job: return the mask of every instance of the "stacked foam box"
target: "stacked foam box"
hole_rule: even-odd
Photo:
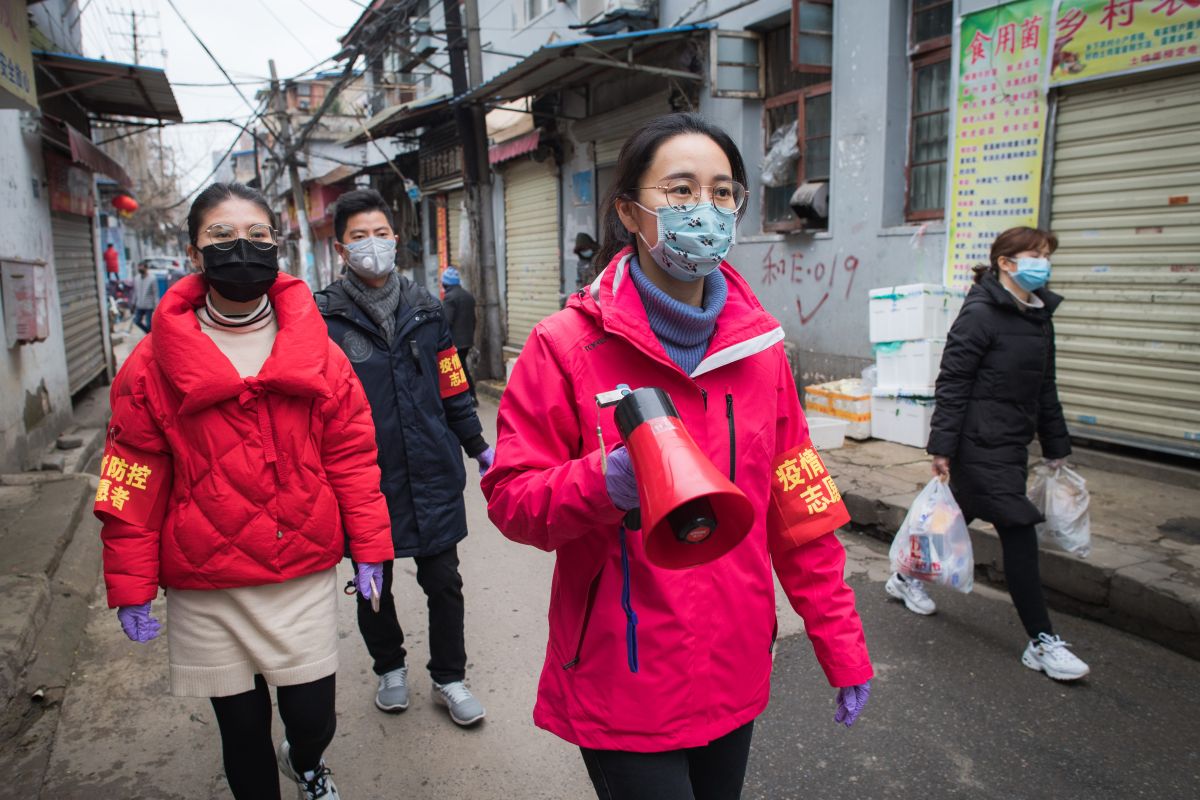
[[[828,419],[841,421],[845,425],[841,435],[860,440],[871,438],[870,409],[870,394],[860,379],[846,379],[822,384],[805,386],[805,411],[810,423],[810,429]]]
[[[922,448],[927,444],[934,403],[934,388],[947,333],[962,304],[964,295],[962,291],[934,284],[911,284],[871,290],[869,305],[869,337],[876,353],[877,383],[871,398],[871,432],[873,437]]]

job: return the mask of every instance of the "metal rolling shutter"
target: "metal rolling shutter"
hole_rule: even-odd
[[[612,111],[576,122],[573,131],[574,138],[580,142],[595,141],[595,165],[600,166],[615,164],[620,150],[627,138],[647,121],[671,111],[668,91],[653,96]]]
[[[105,369],[105,352],[98,282],[98,266],[93,246],[91,218],[55,212],[52,216],[52,236],[56,278],[62,316],[64,342],[68,372],[69,393],[76,393]]]
[[[448,239],[450,246],[448,255],[449,263],[459,268],[460,254],[460,228],[463,215],[463,202],[465,198],[465,191],[460,189],[447,194],[447,215]]]
[[[507,167],[504,174],[505,199],[507,345],[521,349],[536,323],[559,310],[561,285],[558,220],[558,181],[549,164],[520,159]]]
[[[1059,391],[1073,435],[1200,457],[1200,72],[1172,77],[1063,95],[1058,105],[1051,225],[1061,239],[1050,287],[1066,297],[1056,316]]]

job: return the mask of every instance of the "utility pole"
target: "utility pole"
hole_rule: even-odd
[[[280,88],[275,62],[269,59],[270,84],[277,111],[281,118],[281,148],[286,157],[293,202],[295,206],[299,230],[298,264],[291,264],[291,274],[303,277],[307,271],[310,250],[311,234],[304,199],[303,188],[300,179],[296,156],[292,151],[292,133],[291,124],[286,105],[286,99]],[[320,283],[320,277],[314,274],[314,280]],[[312,287],[318,289],[323,287]]]
[[[498,275],[496,259],[494,220],[492,209],[492,178],[488,152],[485,114],[481,105],[475,103],[468,108],[455,108],[456,120],[463,146],[464,182],[476,245],[478,272],[476,290],[482,301],[484,320],[480,337],[481,373],[487,377],[498,378],[504,374],[503,357],[504,332],[500,314]],[[452,79],[456,97],[482,84],[483,77],[477,0],[465,0],[466,18],[466,39],[465,43],[456,0],[444,0]],[[464,48],[468,65],[463,64]]]

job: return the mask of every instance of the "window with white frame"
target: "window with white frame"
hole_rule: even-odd
[[[516,4],[516,15],[518,25],[523,26],[532,22],[552,9],[556,0],[515,0]]]
[[[832,122],[833,0],[793,0],[791,24],[764,33],[765,82],[767,99],[764,103],[767,163],[762,176],[764,186],[763,209],[763,229],[769,231],[790,231],[820,228],[811,222],[805,223],[791,209],[790,200],[799,185],[807,183],[828,183],[830,179],[830,149]]]

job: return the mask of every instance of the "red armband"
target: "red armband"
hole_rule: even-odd
[[[95,498],[94,513],[103,520],[107,516],[141,527],[155,527],[160,524],[172,483],[172,466],[169,456],[143,451],[109,440],[101,465],[99,484]]]
[[[819,455],[807,439],[804,443],[777,456],[773,464],[773,476],[769,516],[769,529],[785,549],[801,545],[848,523],[850,518],[839,491]]]
[[[437,357],[440,397],[444,399],[463,393],[469,389],[468,381],[459,356],[454,348],[448,348],[439,352]]]

